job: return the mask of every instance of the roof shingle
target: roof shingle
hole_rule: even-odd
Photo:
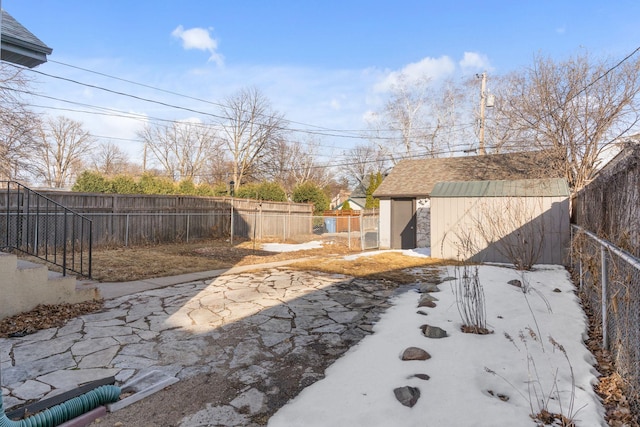
[[[461,157],[436,158],[413,160],[404,160],[398,163],[375,191],[374,196],[378,198],[393,197],[425,197],[430,195],[436,182],[467,181],[507,180],[550,178],[559,178],[563,176],[558,164],[557,156],[548,151],[531,151],[524,152]]]
[[[4,10],[1,10],[1,32],[0,36],[1,44],[1,59],[5,61],[21,65],[32,68],[47,61],[47,55],[52,54],[52,49],[43,42],[18,22],[8,13]]]

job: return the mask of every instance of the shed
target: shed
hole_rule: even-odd
[[[430,246],[430,196],[435,184],[439,182],[454,181],[512,180],[523,179],[556,178],[562,177],[561,157],[550,151],[530,151],[489,155],[405,160],[399,162],[372,195],[380,200],[380,215],[379,230],[380,248],[405,249]]]
[[[497,262],[514,263],[514,258],[523,264],[563,264],[570,238],[569,186],[564,178],[447,182],[436,183],[431,193],[431,252],[434,257],[448,259],[468,260],[476,262]]]

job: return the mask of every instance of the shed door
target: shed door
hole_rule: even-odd
[[[416,211],[414,199],[391,199],[391,249],[414,249],[416,246]]]

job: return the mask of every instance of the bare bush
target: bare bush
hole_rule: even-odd
[[[487,245],[492,247],[503,257],[507,259],[519,270],[530,270],[542,255],[544,244],[545,229],[543,215],[543,209],[541,199],[536,197],[503,197],[498,200],[491,198],[483,203],[473,219],[473,224],[481,239],[485,241]]]
[[[488,334],[492,332],[487,328],[485,299],[483,287],[479,279],[478,266],[469,264],[465,262],[455,268],[455,292],[457,308],[463,324],[462,331],[467,333],[484,334]],[[458,236],[461,243],[458,249],[464,259],[467,259],[469,253],[473,252],[473,241],[469,235]]]

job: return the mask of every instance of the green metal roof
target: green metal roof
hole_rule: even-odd
[[[568,197],[570,193],[567,181],[563,178],[550,178],[548,179],[501,180],[485,181],[470,181],[440,182],[436,183],[430,195],[431,198],[438,197]]]

